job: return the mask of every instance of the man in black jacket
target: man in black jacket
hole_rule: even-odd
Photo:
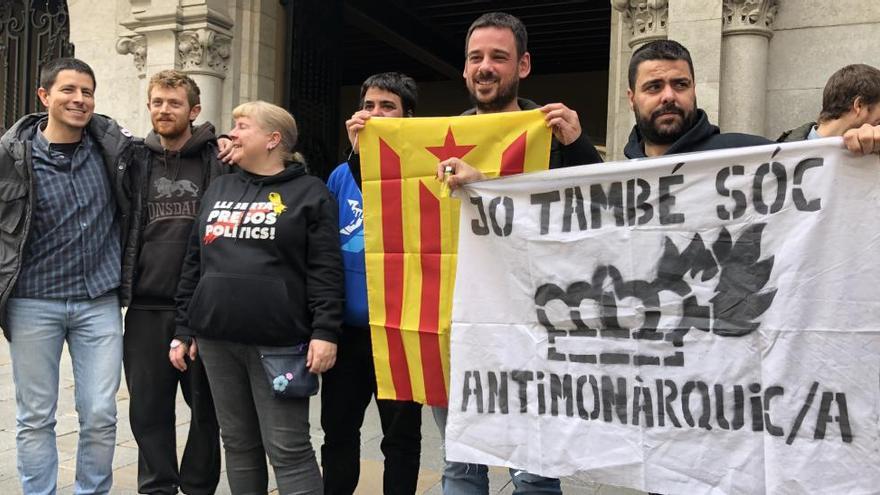
[[[518,98],[519,81],[529,75],[531,69],[530,56],[527,50],[527,30],[519,19],[509,14],[497,12],[485,14],[473,22],[466,36],[464,78],[474,107],[464,115],[539,109],[545,114],[545,121],[553,133],[549,165],[550,169],[601,162],[601,157],[582,130],[577,113],[561,103],[552,103],[541,107],[529,100]],[[488,493],[488,466],[446,461],[442,477],[443,493]],[[510,468],[510,475],[516,493],[537,492],[551,494],[562,492],[559,479],[545,477]],[[438,163],[438,178],[446,181],[451,188],[484,178],[482,173],[457,157]],[[443,437],[448,413],[448,408],[434,407],[433,414]]]
[[[83,493],[107,493],[111,488],[116,429],[116,395],[120,381],[123,331],[120,304],[128,305],[142,212],[138,184],[145,169],[143,147],[123,128],[109,118],[94,114],[95,77],[91,68],[79,59],[61,58],[44,64],[37,93],[49,113],[24,116],[0,139],[0,321],[10,345],[16,391],[17,463],[24,493],[55,493],[58,465],[54,427],[59,385],[59,364],[63,346],[66,340],[73,365],[76,407],[80,423],[75,491]]]
[[[177,493],[178,488],[189,494],[214,494],[220,475],[220,454],[219,429],[204,367],[200,359],[190,360],[185,371],[176,370],[168,360],[169,348],[188,345],[173,339],[175,328],[175,294],[189,235],[198,212],[200,200],[210,181],[229,169],[217,159],[217,147],[213,127],[209,122],[195,127],[191,124],[201,111],[199,89],[191,78],[179,71],[167,70],[155,74],[148,83],[148,105],[153,129],[144,140],[150,156],[149,172],[144,188],[146,215],[131,306],[125,315],[124,366],[130,397],[130,424],[139,448],[138,488],[141,493]],[[178,469],[176,446],[175,402],[178,382],[192,414],[186,446]]]
[[[693,65],[689,52],[683,45],[671,40],[659,40],[645,44],[634,52],[630,62],[628,74],[629,88],[627,93],[636,122],[624,151],[626,158],[641,158],[680,153],[766,144],[771,142],[762,137],[736,133],[721,133],[718,127],[710,123],[705,112],[697,107]]]
[[[624,151],[626,158],[640,158],[691,152],[769,144],[773,142],[760,136],[737,133],[721,133],[718,127],[709,123],[706,113],[697,107],[693,65],[689,51],[679,43],[671,40],[657,40],[644,45],[634,52],[629,65],[628,76],[629,88],[627,92],[636,122]],[[880,151],[880,128],[867,125],[843,133],[845,145],[851,151],[857,154],[875,153]]]

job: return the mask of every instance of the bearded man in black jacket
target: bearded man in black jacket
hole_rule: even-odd
[[[658,40],[646,44],[634,52],[630,62],[628,74],[629,89],[627,93],[636,121],[624,151],[626,158],[641,158],[680,153],[768,144],[772,142],[762,137],[737,133],[721,133],[718,127],[710,123],[705,112],[697,107],[693,63],[687,49],[678,42],[670,40]]]
[[[629,87],[627,93],[636,121],[624,151],[626,158],[640,158],[691,152],[771,144],[770,140],[759,136],[737,133],[721,133],[718,127],[710,123],[705,112],[697,106],[693,64],[689,51],[680,43],[670,40],[657,40],[644,45],[634,52],[629,65],[628,76]],[[843,135],[846,148],[857,154],[880,153],[880,127],[863,126],[857,129],[851,129]]]
[[[183,343],[172,339],[175,329],[175,294],[188,239],[203,194],[211,180],[230,170],[217,157],[217,146],[213,127],[209,122],[193,127],[192,122],[200,112],[199,88],[190,77],[178,71],[166,70],[151,77],[148,89],[148,105],[153,129],[144,140],[150,154],[149,176],[145,184],[146,212],[132,302],[125,318],[124,351],[124,366],[130,397],[130,420],[132,431],[139,448],[138,487],[140,493],[177,493],[178,488],[187,494],[214,493],[220,477],[220,454],[219,429],[209,386],[201,359],[191,359],[185,371],[176,370],[168,361],[168,343],[179,346]],[[178,382],[192,414],[188,437],[179,468],[177,463],[175,405]]]

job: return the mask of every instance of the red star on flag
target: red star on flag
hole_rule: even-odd
[[[450,158],[462,158],[471,150],[477,146],[475,145],[457,145],[450,126],[448,129],[443,146],[430,147],[426,147],[426,149],[437,157],[441,162]]]

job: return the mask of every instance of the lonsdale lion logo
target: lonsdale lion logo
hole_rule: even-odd
[[[763,290],[772,272],[774,256],[761,260],[761,238],[766,223],[749,225],[734,242],[727,230],[722,228],[716,241],[708,248],[699,234],[695,234],[686,248],[681,253],[669,237],[665,237],[663,250],[653,280],[625,280],[614,265],[602,265],[597,267],[589,281],[574,282],[565,289],[553,284],[544,284],[534,293],[538,320],[549,334],[548,359],[585,363],[684,366],[683,338],[692,328],[725,337],[739,337],[753,332],[761,324],[757,320],[771,305],[777,289]],[[605,343],[626,339],[669,342],[677,351],[664,356],[613,351],[590,354],[565,353],[557,351],[557,340],[561,337],[582,337],[603,339]],[[549,306],[559,305],[560,300],[567,308],[569,317],[551,320]],[[701,282],[715,283],[713,294],[705,294],[705,283],[693,288],[687,281],[697,279]],[[670,324],[663,311],[670,309],[675,319]],[[585,303],[587,308],[596,308],[591,314],[581,314]]]
[[[185,179],[177,180],[173,180],[166,177],[160,177],[154,181],[154,186],[157,192],[157,198],[170,198],[173,196],[180,197],[188,194],[194,198],[198,198],[199,187],[191,181]]]

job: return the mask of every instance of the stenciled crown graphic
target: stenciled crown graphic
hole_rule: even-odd
[[[761,323],[755,320],[769,308],[776,294],[776,289],[763,290],[770,277],[774,261],[773,255],[760,261],[762,232],[767,224],[757,223],[746,227],[734,242],[727,228],[722,228],[718,237],[709,250],[699,234],[695,234],[686,248],[680,252],[669,237],[664,237],[664,250],[658,262],[654,280],[625,280],[618,269],[610,265],[601,265],[595,269],[590,281],[574,282],[565,289],[553,284],[545,284],[536,289],[535,298],[537,318],[549,335],[548,360],[604,364],[684,366],[683,338],[692,328],[725,337],[739,337],[753,332]],[[559,352],[556,340],[563,337],[586,337],[621,341],[625,340],[660,341],[672,343],[673,351],[661,355],[620,351],[587,353]],[[661,295],[665,290],[681,298],[680,316],[676,324],[659,328],[662,314]],[[622,300],[640,300],[644,318],[638,328],[629,328],[619,320]],[[546,305],[555,300],[563,301],[569,310],[568,328],[558,328],[548,316]],[[703,281],[717,280],[713,295],[707,304],[701,304],[685,277]],[[599,315],[581,315],[581,304],[586,300],[592,300],[598,308]],[[631,306],[626,308],[628,315],[635,310]]]

